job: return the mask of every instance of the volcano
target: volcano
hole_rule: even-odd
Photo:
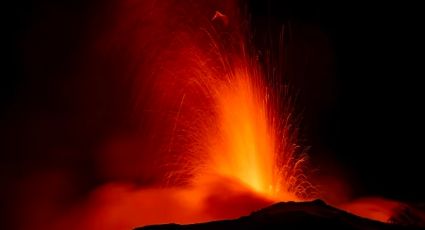
[[[415,120],[411,108],[420,108],[423,97],[411,106],[412,94],[425,90],[401,90],[407,74],[417,78],[418,73],[406,74],[413,66],[402,63],[410,56],[394,50],[407,49],[412,37],[393,30],[407,27],[384,22],[385,11],[380,4],[376,10],[379,20],[374,20],[367,14],[371,6],[359,11],[351,6],[336,11],[320,3],[296,7],[279,0],[63,0],[29,1],[23,5],[20,0],[10,11],[10,31],[4,33],[14,41],[3,43],[13,51],[6,56],[11,73],[1,99],[0,128],[0,197],[1,229],[34,230],[94,230],[167,229],[243,229],[281,228],[312,229],[424,229],[423,187],[420,182],[424,170],[422,138],[414,133],[425,115]],[[392,86],[389,75],[398,73]],[[388,35],[381,29],[388,24]],[[400,17],[391,13],[390,19]]]
[[[237,219],[217,221],[204,223],[185,225],[172,224],[154,225],[137,228],[134,230],[186,230],[233,229],[305,229],[333,229],[370,230],[382,230],[423,229],[425,226],[425,219],[420,219],[425,217],[425,212],[421,211],[406,211],[397,213],[392,219],[393,223],[385,223],[360,217],[330,206],[321,200],[315,200],[308,202],[283,202],[277,203],[253,213],[248,216],[244,216]]]

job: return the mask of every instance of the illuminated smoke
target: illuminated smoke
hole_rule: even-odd
[[[95,151],[93,170],[101,182],[84,197],[67,205],[51,200],[42,205],[48,206],[47,214],[40,219],[22,223],[21,229],[101,229],[122,230],[144,225],[173,222],[186,223],[239,217],[277,201],[306,200],[316,196],[315,188],[309,183],[305,174],[306,155],[303,147],[298,145],[298,117],[294,112],[293,98],[278,73],[268,69],[259,61],[257,53],[250,42],[247,20],[241,15],[237,1],[188,1],[183,4],[178,1],[129,1],[116,2],[105,8],[105,12],[92,21],[108,18],[106,25],[96,30],[91,41],[88,61],[82,75],[91,77],[101,85],[106,76],[117,78],[112,80],[126,97],[118,97],[120,108],[129,108],[127,130],[110,134],[104,138]],[[23,216],[29,215],[37,209],[22,210]],[[117,71],[111,73],[103,69]]]

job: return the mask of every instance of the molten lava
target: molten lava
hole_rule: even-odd
[[[7,167],[0,169],[7,176],[1,191],[7,207],[6,216],[14,227],[0,229],[43,230],[127,230],[150,224],[178,223],[184,224],[241,217],[279,201],[302,201],[318,198],[352,213],[375,220],[400,222],[413,216],[425,217],[424,213],[397,202],[381,199],[362,199],[344,204],[349,180],[338,180],[332,163],[324,178],[316,177],[321,194],[310,181],[305,148],[300,143],[298,110],[305,105],[296,106],[286,76],[305,78],[302,82],[319,72],[310,84],[320,81],[325,71],[318,67],[332,58],[321,49],[312,49],[322,43],[328,49],[326,36],[316,41],[319,29],[304,22],[285,27],[279,42],[286,43],[275,50],[256,50],[252,43],[261,44],[261,39],[279,39],[252,33],[240,0],[111,0],[107,1],[75,1],[82,5],[85,17],[75,13],[74,0],[64,5],[51,1],[41,1],[34,11],[22,8],[12,19],[18,23],[16,48],[19,54],[9,59],[26,62],[12,67],[20,69],[12,77],[29,74],[28,78],[16,79],[23,85],[11,90],[19,94],[4,115],[6,124],[2,149],[16,153],[1,159]],[[321,202],[283,205],[298,213],[285,218],[304,217],[304,207],[325,207],[325,216],[319,211],[315,212],[328,223],[327,214],[336,211]],[[321,112],[308,114],[314,116],[333,112],[331,108],[321,109],[328,102],[313,109]],[[328,100],[334,92],[327,92],[323,99]],[[279,218],[278,213],[264,218]],[[322,92],[334,87],[329,85]]]
[[[252,79],[252,74],[242,70],[235,73],[235,79],[230,79],[228,85],[224,85],[223,89],[216,94],[217,102],[219,133],[217,137],[212,137],[213,140],[218,139],[217,143],[211,142],[210,158],[207,167],[216,174],[235,179],[247,185],[255,191],[262,194],[271,195],[279,191],[279,187],[280,175],[277,167],[276,140],[274,128],[269,121],[268,110],[267,105],[265,105],[266,96],[260,87],[265,87],[260,84],[254,85]]]
[[[255,192],[273,200],[299,200],[294,188],[301,184],[291,184],[303,182],[294,180],[298,176],[297,163],[302,164],[303,159],[297,159],[291,149],[284,149],[282,139],[287,137],[283,136],[279,137],[278,128],[288,128],[277,123],[279,114],[269,98],[274,96],[267,93],[260,71],[254,67],[259,64],[244,61],[240,66],[235,68],[228,77],[227,81],[221,81],[216,85],[217,89],[212,97],[215,103],[214,107],[216,114],[216,130],[208,130],[208,140],[201,140],[207,144],[208,155],[203,167],[195,178],[197,182],[202,182],[206,175],[232,179],[246,186]],[[284,133],[290,135],[292,133]]]
[[[130,132],[107,136],[94,155],[95,177],[101,182],[84,198],[67,206],[54,202],[46,206],[49,210],[42,221],[35,218],[22,224],[21,229],[97,229],[124,230],[144,225],[173,222],[187,223],[239,217],[278,201],[302,201],[316,197],[316,191],[305,175],[305,151],[298,143],[298,129],[292,100],[279,72],[274,69],[267,69],[250,43],[246,22],[240,15],[237,1],[189,1],[182,5],[180,1],[138,1],[129,0],[116,2],[107,25],[94,39],[91,57],[99,66],[95,68],[90,66],[85,74],[102,73],[95,80],[104,80],[103,75],[110,76],[104,69],[107,64],[114,65],[118,73],[114,75],[125,93],[130,92],[127,100],[131,101]],[[31,216],[23,210],[23,216]]]
[[[97,47],[107,46],[119,40],[134,41],[125,45],[130,63],[134,63],[132,76],[137,84],[134,93],[136,100],[135,114],[139,116],[140,134],[130,146],[142,146],[141,148],[124,146],[111,148],[107,146],[99,154],[101,161],[100,167],[110,178],[119,179],[121,174],[127,180],[139,171],[162,179],[154,184],[139,188],[122,182],[110,183],[98,188],[84,205],[83,211],[78,210],[64,218],[76,218],[81,221],[71,221],[80,229],[128,229],[135,226],[172,222],[189,223],[227,218],[235,218],[266,206],[276,201],[303,200],[311,198],[315,195],[313,186],[308,182],[304,173],[305,156],[303,149],[297,143],[298,129],[295,125],[291,98],[280,98],[286,93],[282,81],[269,81],[268,76],[250,45],[245,22],[239,15],[235,2],[229,2],[220,7],[227,13],[214,11],[206,4],[197,3],[192,6],[161,2],[151,8],[149,14],[132,15],[122,18],[118,17],[115,31],[130,38],[116,38],[115,32],[98,42]],[[146,162],[135,161],[123,163],[122,154],[126,155],[129,149],[134,159],[142,159]],[[271,76],[274,80],[281,78],[274,73]],[[179,11],[187,13],[183,16],[178,15]],[[150,157],[138,158],[137,154]],[[212,14],[205,17],[206,11]],[[145,34],[156,34],[150,37]]]

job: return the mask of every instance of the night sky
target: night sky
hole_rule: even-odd
[[[422,182],[425,172],[423,137],[424,126],[423,97],[423,45],[420,7],[385,3],[381,5],[360,4],[356,5],[340,4],[294,4],[284,1],[255,1],[248,1],[248,10],[251,14],[255,45],[259,48],[264,48],[269,35],[275,39],[283,25],[285,32],[285,52],[287,72],[285,76],[299,93],[298,111],[302,112],[304,144],[309,145],[312,162],[320,173],[328,177],[337,172],[352,186],[352,193],[357,196],[374,195],[407,201],[424,202],[425,189]],[[2,42],[3,67],[1,80],[0,113],[0,177],[3,182],[1,193],[7,208],[13,205],[13,194],[16,188],[15,182],[33,172],[58,167],[79,167],[82,176],[80,182],[82,189],[103,181],[101,177],[91,176],[92,161],[88,156],[102,138],[129,125],[125,120],[129,107],[119,99],[126,97],[112,78],[113,74],[100,82],[97,78],[73,78],[75,71],[85,67],[79,66],[88,40],[106,25],[89,19],[100,12],[108,12],[108,8],[101,5],[101,1],[44,1],[19,1],[3,7],[6,17],[3,21],[2,34],[6,40]],[[49,154],[59,146],[66,146],[67,151],[56,154]],[[83,85],[81,94],[74,93],[75,85]],[[87,31],[89,20],[95,30]],[[108,66],[106,72],[120,71]],[[96,90],[92,92],[86,89],[96,85]],[[72,152],[79,152],[77,158]]]

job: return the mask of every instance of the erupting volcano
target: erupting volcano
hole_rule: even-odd
[[[303,171],[305,156],[302,148],[297,143],[298,128],[294,122],[296,117],[292,112],[292,98],[285,98],[286,101],[279,101],[279,93],[287,93],[281,82],[273,82],[271,86],[267,86],[265,76],[258,61],[252,57],[246,39],[240,29],[236,27],[227,31],[230,38],[225,45],[221,41],[220,32],[214,31],[215,36],[206,36],[207,47],[198,47],[199,41],[190,39],[185,42],[184,49],[179,51],[184,55],[190,54],[189,57],[181,57],[186,63],[178,62],[178,68],[185,68],[184,72],[179,75],[184,78],[177,83],[177,87],[181,84],[189,86],[177,94],[182,94],[180,103],[174,118],[174,122],[170,136],[170,148],[177,147],[177,158],[181,158],[178,162],[186,166],[181,173],[171,172],[170,178],[178,176],[186,179],[188,183],[197,187],[204,187],[203,183],[217,182],[223,180],[227,180],[235,182],[266,198],[274,200],[299,200],[308,198],[313,196],[314,188],[308,181]],[[185,142],[181,144],[175,137],[176,133]],[[170,89],[169,94],[174,95],[176,89]],[[188,52],[186,45],[191,47]]]
[[[286,77],[288,62],[284,43],[288,33],[284,26],[278,39],[265,36],[267,49],[257,49],[247,9],[242,1],[183,1],[125,0],[108,2],[98,9],[99,14],[87,16],[87,26],[82,29],[84,36],[78,50],[66,60],[73,64],[59,91],[63,94],[65,113],[57,119],[35,120],[34,124],[40,123],[47,140],[51,138],[61,144],[38,147],[49,157],[57,160],[46,169],[33,169],[34,176],[19,178],[17,199],[22,204],[16,206],[16,216],[29,216],[25,222],[17,221],[20,229],[83,229],[126,230],[142,226],[172,223],[187,224],[224,220],[228,221],[194,225],[193,228],[260,228],[273,225],[310,227],[316,222],[328,227],[342,227],[382,229],[393,229],[391,225],[363,219],[332,207],[317,199],[323,199],[340,208],[364,217],[384,222],[405,223],[425,215],[418,208],[410,215],[405,209],[397,216],[394,211],[403,206],[398,202],[381,199],[364,199],[351,204],[335,202],[332,197],[345,197],[344,191],[329,191],[311,177],[315,167],[310,166],[307,145],[303,143],[301,111],[305,106],[298,104],[296,92]],[[186,228],[180,225],[164,225],[160,228]],[[36,64],[31,67],[43,69]],[[58,132],[64,136],[55,137]]]
[[[77,72],[81,75],[104,79],[110,77],[115,84],[125,89],[117,92],[111,102],[128,112],[120,119],[129,119],[127,128],[111,135],[98,146],[95,156],[95,164],[98,176],[103,182],[90,192],[89,198],[60,211],[52,211],[52,221],[41,223],[40,227],[46,229],[129,229],[138,226],[173,222],[183,224],[238,217],[267,206],[277,201],[302,201],[315,198],[318,192],[306,177],[306,149],[297,143],[299,135],[298,125],[300,117],[294,111],[294,99],[279,70],[266,67],[271,63],[268,57],[261,57],[252,45],[248,22],[240,11],[238,2],[212,2],[195,1],[183,4],[172,1],[119,1],[104,9],[110,19],[106,27],[100,27],[88,44],[88,57]],[[92,19],[94,25],[105,18],[102,13],[99,19]],[[30,222],[24,224],[24,229],[36,225]],[[88,92],[81,91],[83,99]]]

